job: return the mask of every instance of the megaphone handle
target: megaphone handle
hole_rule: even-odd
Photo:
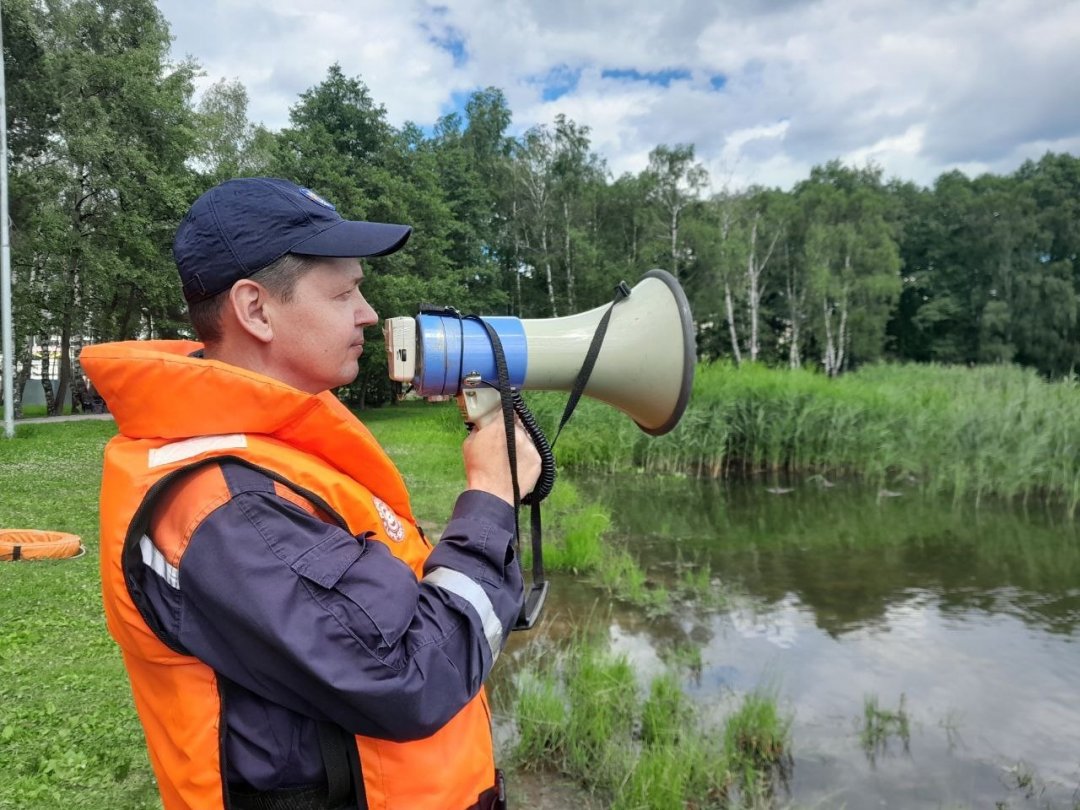
[[[485,386],[473,388],[463,388],[456,398],[463,419],[467,426],[479,428],[485,426],[493,420],[501,416],[502,401],[499,391],[494,388]]]

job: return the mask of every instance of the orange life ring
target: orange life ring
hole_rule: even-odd
[[[79,536],[62,532],[35,530],[14,529],[10,530],[0,530],[0,560],[41,559],[61,559],[75,556],[84,550]]]

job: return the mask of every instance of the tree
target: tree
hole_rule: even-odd
[[[514,222],[520,235],[519,245],[523,256],[523,272],[542,271],[542,280],[546,294],[547,314],[557,318],[558,312],[553,273],[552,217],[554,170],[556,155],[555,135],[545,126],[536,126],[527,131],[513,150],[513,177],[515,192]]]
[[[22,196],[12,207],[15,284],[26,291],[19,304],[41,314],[17,317],[23,329],[19,342],[40,335],[59,335],[59,385],[50,413],[62,406],[70,386],[80,387],[81,377],[73,374],[72,353],[84,337],[134,336],[176,296],[175,274],[165,272],[171,235],[186,200],[190,174],[184,166],[192,141],[188,103],[194,66],[168,64],[168,27],[150,0],[50,0],[42,6],[23,4],[22,33],[34,41],[32,52],[43,56],[28,63],[39,95],[26,113],[17,112],[22,152],[12,155],[12,189]],[[24,86],[21,65],[12,65],[16,86]]]
[[[267,173],[272,156],[272,135],[263,127],[252,124],[248,118],[248,93],[238,80],[228,81],[222,78],[205,91],[196,110],[196,139],[194,157],[203,177],[203,182],[207,188],[234,177],[263,175]]]
[[[680,216],[687,207],[697,202],[700,194],[707,184],[709,179],[707,170],[699,163],[695,162],[694,145],[682,144],[671,147],[659,145],[649,153],[649,163],[646,172],[651,184],[649,198],[662,214],[669,244],[671,272],[675,277],[679,278],[679,228]]]
[[[881,182],[881,172],[878,168],[853,169],[834,162],[812,170],[810,178],[795,189],[807,224],[803,249],[808,277],[807,292],[816,311],[814,330],[824,369],[832,377],[854,361],[874,360],[883,355],[887,322],[900,292],[899,252],[886,216],[886,201]]]

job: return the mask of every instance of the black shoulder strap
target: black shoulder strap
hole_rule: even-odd
[[[569,420],[582,395],[590,377],[602,346],[614,307],[621,301],[631,295],[631,289],[625,281],[621,281],[615,288],[613,300],[597,325],[596,329],[581,368],[576,378],[554,438],[550,443],[553,448],[562,430]]]

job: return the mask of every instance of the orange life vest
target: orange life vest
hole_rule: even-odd
[[[82,365],[116,417],[120,433],[107,445],[101,495],[101,572],[107,626],[121,648],[166,810],[214,810],[225,806],[221,758],[221,706],[215,673],[199,660],[169,648],[147,624],[130,594],[124,572],[124,558],[138,545],[157,495],[176,477],[206,461],[229,456],[268,472],[340,518],[354,535],[370,531],[419,576],[431,548],[417,528],[402,477],[368,430],[332,394],[310,395],[272,379],[219,362],[189,357],[201,344],[182,341],[138,342],[88,346],[81,354]],[[406,744],[356,736],[368,806],[372,810],[451,810],[468,808],[496,781],[489,711],[483,690],[433,736]],[[396,534],[392,542],[387,536],[387,525]]]

